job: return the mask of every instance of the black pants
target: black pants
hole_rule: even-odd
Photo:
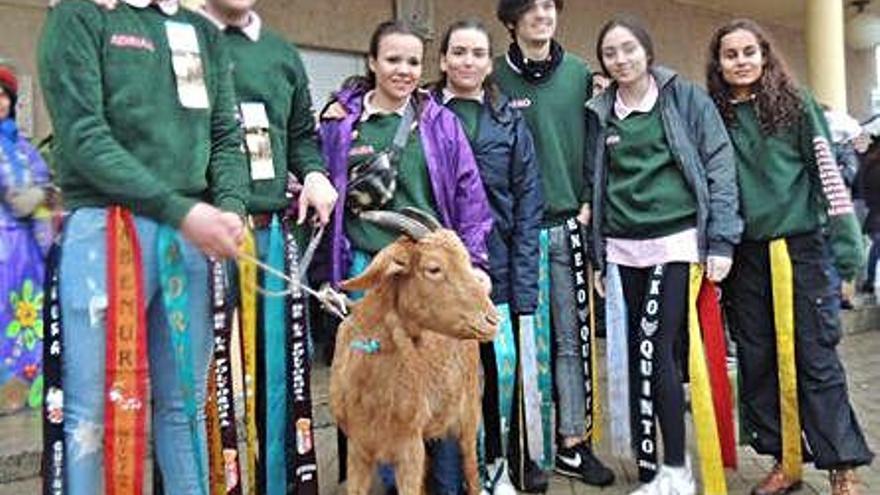
[[[812,460],[819,470],[868,464],[873,458],[849,401],[845,372],[836,350],[841,334],[839,315],[839,296],[830,282],[830,260],[823,237],[818,233],[789,237],[787,243],[792,265],[794,288],[795,347],[800,420],[806,442],[804,453],[805,460]],[[729,325],[736,343],[741,386],[742,420],[751,446],[759,453],[781,458],[781,435],[776,344],[768,242],[744,242],[736,249],[732,271],[724,286],[724,304]]]
[[[672,466],[683,466],[685,462],[685,432],[684,415],[685,411],[682,381],[680,355],[676,350],[682,333],[686,332],[689,267],[688,263],[670,263],[665,266],[661,287],[659,328],[652,337],[654,349],[652,383],[654,406],[662,435],[664,448],[664,464]],[[632,433],[640,430],[637,413],[638,395],[639,357],[638,346],[640,326],[652,268],[634,268],[619,266],[623,292],[627,308],[631,417]]]

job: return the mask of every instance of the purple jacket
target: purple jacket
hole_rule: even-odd
[[[492,227],[492,218],[475,160],[466,136],[454,114],[434,101],[429,95],[423,93],[424,102],[422,106],[418,125],[434,196],[441,223],[458,234],[469,252],[473,265],[488,270],[487,238]],[[356,88],[344,88],[336,94],[336,100],[346,108],[347,116],[340,120],[323,120],[319,129],[322,151],[331,179],[340,196],[332,218],[329,252],[330,259],[316,265],[318,280],[330,280],[335,287],[348,275],[351,257],[351,247],[344,230],[344,209],[348,178],[348,157],[352,142],[352,133],[361,114],[364,92]]]

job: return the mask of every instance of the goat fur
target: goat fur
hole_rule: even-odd
[[[424,494],[425,440],[453,437],[457,439],[462,453],[464,475],[469,495],[477,495],[480,489],[477,468],[477,433],[481,411],[478,343],[493,340],[499,317],[485,289],[474,276],[467,251],[453,231],[441,229],[417,240],[403,236],[378,254],[362,275],[342,283],[345,290],[366,290],[365,297],[353,306],[351,315],[342,322],[338,332],[330,382],[331,410],[339,426],[349,436],[347,490],[348,495],[366,495],[379,462],[394,465],[398,491],[402,495]],[[365,352],[352,343],[374,339],[381,344],[377,353]]]

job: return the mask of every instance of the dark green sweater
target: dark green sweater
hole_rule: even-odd
[[[226,29],[224,38],[234,66],[235,88],[239,102],[261,103],[265,106],[270,126],[269,130],[275,171],[274,179],[252,181],[248,210],[256,213],[280,210],[287,206],[285,195],[287,172],[293,172],[301,181],[309,172],[326,170],[318,148],[307,76],[298,51],[295,46],[264,27],[256,43],[236,28]]]
[[[605,234],[612,237],[635,239],[649,239],[673,234],[696,226],[696,199],[673,155],[666,139],[659,105],[648,113],[634,113],[621,120],[613,116],[609,121],[609,139],[616,136],[616,144],[607,144],[610,163],[606,193],[607,202],[605,224]]]
[[[840,215],[829,216],[826,211],[829,201],[824,194],[814,147],[814,139],[818,137],[826,143],[830,142],[827,124],[821,109],[811,95],[805,93],[803,113],[795,125],[767,137],[762,131],[753,105],[750,101],[735,106],[736,121],[728,129],[736,154],[737,175],[739,184],[741,212],[745,222],[744,240],[765,241],[815,231],[824,226],[831,245],[836,267],[845,279],[850,279],[858,272],[864,260],[864,248],[858,221],[852,212]]]
[[[478,134],[480,116],[483,108],[482,104],[477,101],[471,99],[453,98],[447,103],[447,107],[453,111],[459,119],[470,143],[474,142]]]
[[[60,3],[48,14],[39,48],[40,79],[56,135],[58,176],[67,208],[119,205],[176,227],[197,200],[206,200],[226,210],[244,214],[247,189],[247,169],[241,146],[241,133],[235,118],[234,98],[229,59],[222,47],[219,31],[201,16],[182,8],[170,18],[153,6],[139,10],[122,3],[110,12],[86,0],[71,0]],[[196,29],[210,109],[184,109],[179,100],[166,33],[166,21],[190,24]]]
[[[586,139],[585,116],[585,103],[591,96],[591,71],[584,61],[566,52],[562,62],[548,79],[538,84],[530,83],[514,71],[503,56],[496,58],[494,78],[501,90],[511,98],[511,105],[522,110],[534,138],[543,187],[545,206],[543,222],[545,226],[554,226],[577,214],[581,204],[591,201],[585,175],[584,144]]]
[[[397,172],[396,190],[392,199],[384,208],[388,210],[397,210],[407,206],[414,207],[438,217],[426,161],[417,128],[411,132],[399,162],[396,166]],[[353,166],[370,156],[366,151],[368,146],[375,152],[385,150],[390,146],[396,133],[401,118],[398,114],[380,115],[376,114],[357,126],[357,138],[353,141],[350,153],[349,165]],[[346,232],[352,245],[357,249],[374,254],[385,247],[399,237],[399,233],[380,227],[373,223],[361,219],[350,212],[346,212],[345,224]]]

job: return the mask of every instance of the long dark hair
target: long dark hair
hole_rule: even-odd
[[[447,54],[452,35],[459,30],[472,29],[479,31],[486,36],[488,43],[490,60],[493,56],[492,43],[492,37],[485,25],[478,18],[467,18],[455,22],[448,26],[441,40],[439,47],[439,52],[441,56]],[[486,76],[482,84],[487,99],[493,106],[497,99],[500,91],[490,76]],[[447,86],[447,74],[441,70],[438,81],[429,86],[435,92],[441,92]]]
[[[610,76],[602,56],[602,44],[605,37],[610,30],[616,27],[621,27],[631,32],[638,41],[646,53],[648,67],[650,68],[654,61],[654,47],[652,39],[648,31],[639,19],[631,15],[616,15],[604,24],[601,28],[597,37],[596,46],[596,56],[605,75]]]
[[[708,91],[728,126],[735,122],[732,87],[724,80],[720,60],[720,46],[723,37],[737,30],[747,31],[754,35],[758,42],[764,62],[762,74],[753,87],[755,98],[755,108],[763,133],[771,134],[795,124],[800,117],[803,107],[802,96],[798,85],[781,55],[774,48],[775,43],[767,32],[754,21],[750,19],[736,19],[720,27],[715,33],[710,41],[706,74]]]

